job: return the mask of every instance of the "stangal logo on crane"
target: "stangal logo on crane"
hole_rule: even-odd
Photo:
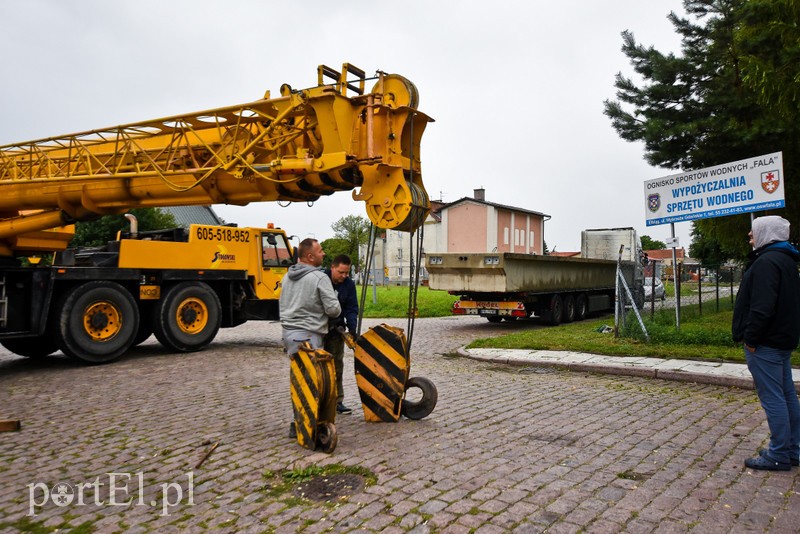
[[[231,264],[236,262],[236,255],[227,251],[224,247],[218,247],[221,249],[214,253],[211,263],[213,268],[218,268],[224,264]]]

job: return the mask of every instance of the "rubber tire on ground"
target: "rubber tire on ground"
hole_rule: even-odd
[[[7,339],[0,341],[0,345],[16,355],[37,359],[44,357],[56,352],[59,348],[55,337],[51,335],[46,335],[37,337],[16,338]]]
[[[502,321],[502,317],[498,316],[487,316],[486,319],[491,323],[495,323],[493,324],[499,323]]]
[[[221,304],[218,296],[207,283],[200,282],[182,282],[169,289],[159,302],[154,313],[153,333],[162,345],[172,350],[180,352],[191,352],[201,350],[212,342],[219,330],[221,323]],[[199,305],[201,313],[206,313],[205,322],[200,331],[190,332],[179,324],[178,314],[183,311],[194,314],[197,310]]]
[[[138,329],[139,318],[138,309],[132,295],[122,286],[114,282],[100,281],[93,281],[74,287],[64,295],[57,310],[58,326],[57,339],[59,347],[67,356],[88,363],[95,364],[111,362],[123,354],[131,347]],[[107,339],[100,341],[93,338],[86,328],[84,322],[87,312],[98,305],[110,308],[112,312],[118,315],[118,322],[114,323],[114,330]]]
[[[588,311],[588,297],[584,294],[578,294],[575,300],[575,321],[580,321],[586,318]]]
[[[328,453],[332,453],[335,449],[338,443],[338,435],[334,423],[330,422],[323,422],[318,424],[316,436],[316,447],[323,452]]]
[[[542,315],[546,323],[552,326],[557,326],[561,323],[564,309],[563,306],[563,301],[560,295],[552,295],[547,311]]]
[[[574,321],[576,312],[575,305],[575,299],[573,295],[566,295],[563,299],[563,308],[562,323],[570,323]]]
[[[409,419],[416,420],[422,419],[430,414],[436,406],[438,399],[438,391],[434,383],[429,379],[422,377],[412,377],[408,379],[405,387],[405,391],[413,387],[419,388],[422,392],[422,398],[418,401],[410,401],[403,398],[401,406],[401,414]]]
[[[153,312],[155,307],[155,303],[146,303],[140,300],[139,309],[140,321],[138,330],[133,342],[133,346],[138,346],[149,338],[153,333]]]
[[[141,344],[149,338],[153,333],[152,322],[147,320],[140,320],[139,328],[133,342],[132,346],[137,346]]]

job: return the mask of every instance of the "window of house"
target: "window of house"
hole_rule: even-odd
[[[524,231],[517,229],[515,231],[515,246],[524,246],[525,244],[525,238]]]

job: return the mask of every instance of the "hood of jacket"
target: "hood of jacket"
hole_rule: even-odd
[[[779,216],[763,216],[753,220],[752,227],[752,232],[754,243],[754,249],[757,250],[767,245],[778,242],[788,241],[790,237],[790,225],[789,221]]]
[[[290,279],[294,281],[298,280],[302,278],[311,272],[320,271],[320,268],[304,263],[297,263],[289,267],[287,274]]]

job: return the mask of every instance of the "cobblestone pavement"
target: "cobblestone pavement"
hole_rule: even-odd
[[[424,376],[436,382],[440,398],[434,413],[422,420],[375,424],[362,421],[350,356],[346,358],[345,402],[357,408],[352,415],[336,417],[340,443],[332,455],[305,450],[289,439],[288,360],[280,350],[277,324],[251,323],[222,333],[208,351],[170,356],[151,340],[118,362],[102,366],[81,366],[59,356],[37,362],[0,352],[0,419],[21,419],[22,431],[0,433],[0,532],[84,527],[81,532],[198,532],[208,530],[235,532],[583,532],[796,532],[800,522],[799,469],[779,473],[753,472],[742,467],[743,458],[753,455],[768,434],[765,420],[753,391],[718,386],[501,365],[455,357],[452,352],[472,339],[535,326],[522,323],[492,325],[477,318],[419,319],[412,341],[412,376]],[[373,472],[377,482],[333,502],[313,502],[277,490],[274,483],[285,471],[296,476],[332,463]],[[405,321],[386,321],[403,328]]]

